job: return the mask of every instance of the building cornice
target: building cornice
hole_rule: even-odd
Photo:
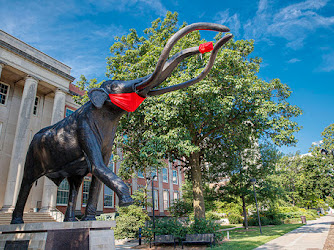
[[[29,54],[9,44],[4,41],[0,40],[0,46],[26,59],[27,59],[32,62],[41,66],[42,67],[47,69],[67,79],[71,81],[72,82],[76,78],[56,68]]]

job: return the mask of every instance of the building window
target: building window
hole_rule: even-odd
[[[68,204],[69,190],[69,185],[67,180],[65,179],[64,179],[59,186],[57,192],[57,205],[66,205]]]
[[[114,191],[112,191],[109,187],[105,186],[104,187],[104,207],[114,207]]]
[[[164,190],[163,193],[163,198],[164,210],[167,210],[169,206],[169,192],[168,190]]]
[[[178,184],[178,177],[177,170],[174,170],[172,171],[173,175],[173,184]]]
[[[151,168],[151,178],[155,177],[154,178],[155,182],[157,180],[158,172],[157,174],[157,169],[153,168]]]
[[[154,190],[154,210],[159,210],[158,197],[158,190]]]
[[[163,178],[163,182],[168,183],[168,172],[167,168],[163,168],[162,171]]]
[[[138,177],[140,178],[144,178],[144,174],[143,171],[139,170],[138,171]]]
[[[75,110],[68,108],[66,108],[65,115],[66,117],[70,115],[75,112]]]
[[[114,207],[114,191],[110,189],[110,188],[105,185],[104,186],[104,207]],[[108,167],[112,172],[115,172],[115,165],[113,160],[113,156],[112,154],[109,160]]]
[[[5,105],[6,105],[6,102],[8,98],[7,99],[9,92],[9,85],[2,83],[0,83],[0,104]]]
[[[40,98],[36,96],[35,99],[33,110],[33,115],[35,115],[36,116],[38,112],[39,98],[40,100]]]
[[[83,187],[82,192],[82,206],[86,206],[87,204],[88,199],[89,195],[89,191],[91,182],[91,177],[86,177],[88,176],[84,177]]]
[[[179,193],[175,191],[173,194],[173,200],[175,201],[179,199]]]

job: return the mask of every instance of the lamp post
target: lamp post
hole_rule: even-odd
[[[157,176],[154,174],[153,176],[146,178],[149,180],[151,180],[152,190],[152,212],[153,218],[152,216],[153,222],[153,229],[155,229],[155,216],[154,209],[155,211],[154,195],[154,184],[153,182],[154,180]],[[155,242],[155,232],[153,232],[154,240]]]
[[[253,186],[254,195],[255,199],[257,212],[259,225],[260,233],[262,234],[261,224],[260,217],[259,213],[257,200],[256,195],[255,187],[256,179],[254,178],[253,177],[250,181]]]

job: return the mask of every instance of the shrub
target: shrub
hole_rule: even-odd
[[[174,237],[177,237],[182,238],[186,235],[187,231],[187,223],[183,224],[178,220],[175,218],[166,217],[168,218],[163,218],[155,220],[155,229],[153,229],[152,221],[149,222],[147,227],[143,228],[143,236],[151,238],[153,234],[154,231],[156,235],[174,235]]]
[[[241,214],[243,213],[243,209],[239,202],[226,202],[216,201],[215,205],[217,208],[217,212],[221,213],[230,214],[228,213],[237,214]]]
[[[257,217],[250,217],[248,221],[248,225],[251,226],[259,226],[258,219]],[[266,217],[260,217],[261,223],[262,226],[269,225],[273,225],[271,220]],[[282,222],[279,222],[279,224],[282,224]]]
[[[149,219],[148,215],[142,210],[142,208],[135,205],[132,205],[127,207],[123,207],[119,209],[119,215],[116,219],[116,227],[114,232],[115,234],[115,239],[131,238],[135,238],[138,236],[138,232],[140,227],[144,227],[145,223],[145,221]]]
[[[296,207],[279,207],[275,208],[272,208],[266,211],[262,211],[260,212],[261,224],[264,225],[279,225],[285,223],[295,223],[299,221],[301,216],[306,216],[306,220],[311,220],[317,218],[317,214],[316,210],[300,208]],[[258,224],[257,214],[253,214],[249,219],[248,225],[253,226],[257,226]]]
[[[179,199],[175,201],[174,201],[168,209],[173,217],[180,217],[187,216],[192,210],[192,205],[183,200]]]
[[[199,219],[195,218],[194,222],[189,225],[187,234],[199,234],[210,233],[214,233],[217,239],[217,240],[221,240],[223,237],[223,233],[218,231],[220,228],[219,224],[218,224],[211,220],[203,219]]]
[[[206,212],[205,216],[207,220],[219,220],[221,219],[221,215],[218,214],[212,211],[207,211],[209,212]]]
[[[230,224],[239,224],[243,222],[243,218],[242,216],[238,214],[232,214],[234,213],[228,215],[228,219]]]
[[[277,211],[282,215],[283,219],[286,219],[299,218],[300,220],[300,216],[306,216],[307,221],[308,220],[312,220],[318,217],[316,210],[311,209],[307,209],[295,207],[279,207],[278,206]]]
[[[220,225],[211,220],[201,219],[196,219],[191,222],[188,220],[183,223],[176,219],[177,218],[173,218],[167,217],[169,218],[164,218],[156,220],[155,225],[155,229],[152,228],[152,221],[149,222],[148,226],[143,228],[143,236],[149,238],[153,238],[153,231],[157,235],[164,235],[168,234],[170,235],[174,235],[174,237],[184,239],[186,234],[194,234],[215,233],[217,240],[222,240],[223,236],[222,232],[217,231],[220,229]]]

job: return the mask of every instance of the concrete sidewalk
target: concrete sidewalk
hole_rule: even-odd
[[[137,249],[132,247],[138,246],[138,240],[123,240],[125,241],[119,240],[121,241],[117,241],[115,242],[116,248],[116,250],[119,250],[130,249],[134,250]]]
[[[316,220],[308,221],[307,224],[290,232],[267,243],[255,249],[260,250],[268,249],[272,250],[279,249],[299,250],[308,249],[316,250],[317,249],[323,249],[325,243],[327,238],[331,223],[334,223],[334,215],[326,215]]]

